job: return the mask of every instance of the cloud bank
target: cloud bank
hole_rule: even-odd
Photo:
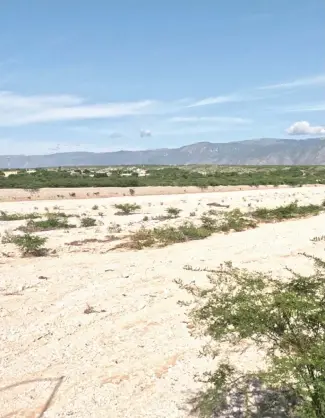
[[[291,125],[286,131],[288,134],[293,135],[321,135],[325,134],[325,126],[312,126],[309,122],[305,121],[298,121]]]

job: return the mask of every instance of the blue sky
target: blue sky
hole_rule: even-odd
[[[282,137],[303,138],[311,136],[325,136],[325,0],[72,0],[0,0],[0,154],[48,153],[79,150],[98,151],[175,147],[199,141],[224,142],[263,137]]]

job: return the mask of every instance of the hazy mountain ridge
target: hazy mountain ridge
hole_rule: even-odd
[[[0,168],[7,168],[10,161],[10,168],[68,166],[127,165],[149,164],[160,165],[211,164],[238,165],[300,165],[325,164],[325,138],[312,138],[303,140],[281,139],[264,138],[262,139],[223,143],[200,142],[172,149],[161,149],[137,151],[123,151],[102,153],[80,152],[59,153],[47,155],[0,155]]]

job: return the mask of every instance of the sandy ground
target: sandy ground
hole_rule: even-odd
[[[0,209],[10,213],[52,210],[58,203],[61,211],[72,214],[94,216],[100,225],[89,228],[80,228],[78,217],[71,218],[79,227],[68,231],[50,231],[39,234],[49,237],[47,247],[57,250],[55,254],[42,258],[21,258],[12,244],[1,245],[0,268],[0,417],[47,418],[72,416],[78,418],[167,418],[189,417],[188,400],[201,386],[193,380],[195,374],[212,368],[211,360],[197,357],[203,342],[191,337],[187,324],[186,309],[178,305],[177,301],[186,299],[187,295],[174,283],[174,279],[205,281],[205,273],[185,270],[184,265],[196,267],[214,267],[225,260],[231,260],[238,266],[284,274],[287,266],[303,272],[310,270],[310,263],[298,253],[324,255],[325,242],[311,242],[312,237],[325,235],[325,214],[306,219],[260,226],[256,229],[227,235],[216,234],[205,240],[173,245],[162,249],[148,249],[135,252],[109,251],[113,243],[88,243],[75,246],[71,242],[88,238],[104,239],[112,222],[120,224],[122,229],[121,236],[144,225],[151,227],[159,222],[150,218],[163,213],[167,206],[182,208],[182,219],[195,219],[208,208],[207,203],[218,202],[245,209],[261,206],[277,206],[297,199],[301,203],[320,203],[325,197],[325,187],[303,188],[182,195],[133,197],[102,199],[1,203]],[[243,354],[226,352],[246,370],[261,363],[261,355],[254,350],[249,350]],[[114,216],[113,203],[131,200],[142,205],[140,213],[128,216]],[[0,222],[0,232],[14,229],[25,221]],[[97,312],[84,314],[88,303]],[[150,221],[142,222],[145,214]],[[99,209],[91,209],[96,204]]]
[[[22,189],[0,189],[0,202],[12,201],[35,200],[65,200],[73,197],[75,199],[88,199],[129,196],[129,189],[121,187],[112,187],[90,188],[43,188],[38,191],[33,191]],[[159,195],[173,195],[182,194],[203,193],[200,188],[192,186],[183,187],[169,186],[159,186],[155,187],[137,187],[133,188],[136,196]],[[254,186],[220,186],[218,187],[209,187],[203,191],[207,193],[248,190],[265,190],[274,189],[274,186],[259,186],[258,188]],[[289,187],[284,185],[276,188],[278,189],[285,189]],[[324,187],[321,185],[311,185],[307,187]]]

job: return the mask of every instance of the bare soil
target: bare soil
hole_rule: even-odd
[[[312,237],[325,235],[325,214],[302,220],[262,225],[253,230],[227,234],[215,234],[207,239],[169,246],[165,248],[123,252],[110,250],[118,241],[107,239],[112,233],[121,239],[141,226],[152,227],[160,223],[152,218],[165,213],[166,207],[173,206],[182,209],[181,218],[167,222],[176,223],[185,219],[196,219],[214,202],[244,209],[266,206],[272,207],[298,200],[301,204],[321,202],[325,196],[325,187],[302,188],[170,195],[101,198],[82,200],[80,195],[75,199],[52,202],[50,193],[41,196],[49,201],[31,202],[22,201],[2,203],[0,208],[10,213],[55,210],[54,206],[69,214],[93,216],[98,223],[95,227],[81,228],[78,217],[68,218],[78,226],[68,231],[58,230],[37,233],[48,238],[47,246],[56,252],[46,257],[34,258],[22,258],[13,244],[0,244],[0,338],[1,342],[0,365],[0,417],[43,418],[75,417],[80,418],[184,418],[190,416],[189,400],[202,386],[194,380],[195,374],[214,369],[212,360],[198,356],[204,340],[192,338],[186,309],[176,302],[189,298],[173,281],[179,278],[187,282],[195,280],[203,284],[206,279],[205,273],[185,270],[184,265],[212,268],[229,259],[237,266],[272,272],[281,275],[287,274],[286,267],[302,272],[310,272],[311,266],[301,252],[324,256],[325,241],[313,242]],[[252,347],[243,352],[229,352],[225,346],[220,353],[249,370],[263,365],[263,355]],[[141,204],[139,213],[128,216],[117,216],[112,204],[130,201]],[[25,221],[0,222],[0,233],[17,228]],[[123,231],[117,233],[107,232],[117,222]],[[144,215],[149,216],[149,221],[143,222]],[[93,210],[95,203],[100,208]]]
[[[130,196],[129,188],[119,187],[88,187],[86,188],[43,188],[38,191],[33,192],[23,189],[0,189],[0,202],[12,201],[39,200],[64,200],[73,198],[76,199],[89,199],[115,197]],[[136,196],[159,195],[174,195],[181,194],[208,193],[234,191],[257,190],[265,190],[274,189],[274,186],[250,186],[245,185],[241,186],[229,186],[209,187],[203,191],[199,188],[194,186],[180,187],[173,186],[141,187],[137,187],[133,188]],[[284,189],[290,187],[284,185],[276,187],[276,189]],[[309,185],[303,187],[324,187],[321,185]]]

